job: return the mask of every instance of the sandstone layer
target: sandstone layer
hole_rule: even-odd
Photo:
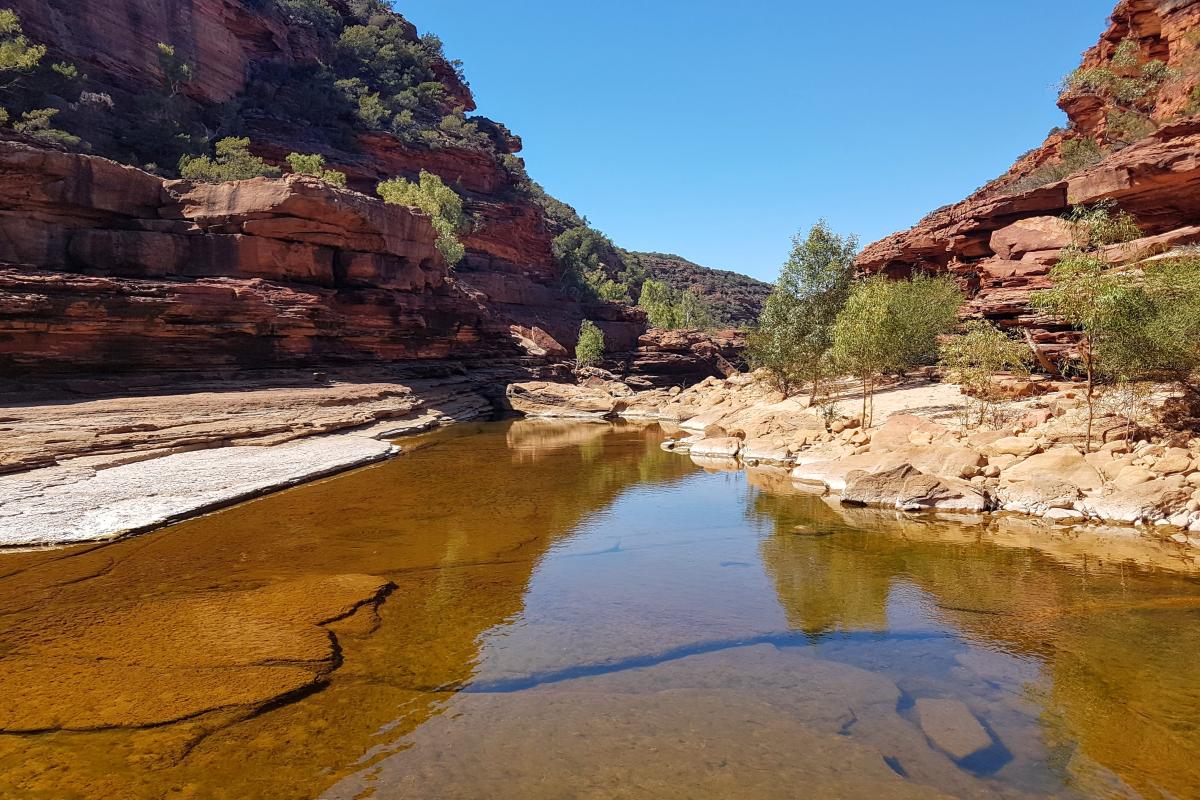
[[[1048,367],[1070,351],[1074,338],[1065,326],[1029,307],[1030,293],[1050,286],[1050,272],[1071,235],[1061,217],[1074,206],[1111,202],[1134,217],[1144,238],[1104,250],[1103,257],[1116,266],[1200,242],[1200,126],[1188,97],[1200,80],[1200,50],[1195,31],[1200,22],[1200,4],[1189,0],[1121,0],[1101,41],[1083,56],[1082,68],[1106,67],[1124,40],[1135,42],[1139,61],[1162,60],[1173,75],[1132,110],[1097,92],[1080,89],[1065,92],[1059,103],[1069,118],[1069,128],[1053,132],[1044,144],[1018,161],[1010,171],[960,202],[934,211],[909,230],[896,233],[862,250],[856,265],[864,272],[903,277],[918,271],[954,275],[969,295],[965,315],[985,317],[1006,328],[1028,332]],[[1064,177],[1030,189],[1031,175],[1060,161],[1067,141],[1094,141],[1104,155],[1099,162]],[[1139,139],[1130,143],[1109,129],[1109,121],[1134,113],[1146,119],[1147,132]]]

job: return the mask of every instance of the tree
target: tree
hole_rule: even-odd
[[[910,281],[893,281],[883,276],[876,276],[854,285],[833,327],[831,354],[837,366],[857,379],[862,388],[862,412],[864,425],[869,428],[872,421],[873,395],[880,377],[887,373],[902,372],[929,361],[937,346],[937,337],[952,328],[963,296],[951,279],[917,275]]]
[[[1009,336],[985,320],[971,320],[964,325],[962,333],[948,338],[940,347],[940,364],[965,390],[968,397],[973,398],[977,408],[979,426],[985,424],[1000,397],[992,378],[998,373],[1005,371],[1027,373],[1031,354],[1026,344]],[[969,404],[966,423],[971,425]]]
[[[652,279],[645,279],[642,284],[638,305],[646,312],[652,327],[667,330],[682,328],[697,328],[706,329],[712,327],[714,323],[711,310],[700,296],[692,290],[677,292],[664,282]]]
[[[578,368],[595,365],[601,362],[605,351],[605,339],[603,331],[590,320],[584,320],[581,325],[576,350],[576,364]]]
[[[182,156],[180,163],[180,173],[183,178],[200,182],[217,183],[249,179],[259,177],[278,177],[282,174],[280,169],[251,154],[249,150],[250,142],[248,138],[227,137],[218,141],[215,147],[215,157],[203,156]]]
[[[347,180],[346,175],[339,171],[325,169],[325,158],[318,154],[306,154],[292,153],[287,156],[287,161],[295,174],[307,175],[312,176],[338,187],[345,187]]]
[[[1121,341],[1130,341],[1142,315],[1148,313],[1145,307],[1147,295],[1138,291],[1130,273],[1110,270],[1107,263],[1095,252],[1102,246],[1136,239],[1141,233],[1131,216],[1118,210],[1109,202],[1090,207],[1075,207],[1066,217],[1072,224],[1073,244],[1062,251],[1058,264],[1051,270],[1052,288],[1035,293],[1031,299],[1033,306],[1057,317],[1080,332],[1081,338],[1076,351],[1085,377],[1087,414],[1086,449],[1091,450],[1097,388],[1103,378],[1124,378],[1138,371],[1135,365],[1138,361],[1127,346],[1124,364],[1116,355],[1122,349]]]
[[[0,88],[9,89],[16,85],[23,77],[37,67],[46,53],[46,46],[31,44],[24,35],[18,15],[10,9],[0,9]]]
[[[185,59],[178,55],[174,46],[163,42],[157,42],[156,49],[164,92],[170,97],[178,95],[182,86],[192,79],[192,67]]]
[[[819,386],[829,374],[829,355],[833,325],[848,296],[853,279],[857,240],[855,236],[841,237],[833,233],[824,221],[819,221],[804,238],[797,234],[788,260],[783,267],[775,288],[765,305],[757,327],[748,337],[748,357],[753,367],[767,369],[780,389],[788,395],[795,386],[809,384],[817,395]]]
[[[563,288],[578,300],[599,300],[630,303],[631,285],[642,279],[635,266],[627,263],[615,246],[605,235],[587,225],[566,230],[552,241],[552,253],[561,270]]]
[[[430,219],[437,234],[436,246],[450,267],[457,265],[465,255],[465,248],[459,235],[467,226],[467,218],[464,210],[462,198],[437,175],[422,170],[416,184],[401,178],[396,178],[380,183],[376,192],[388,203],[414,207],[424,212]]]

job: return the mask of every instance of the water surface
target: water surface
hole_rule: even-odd
[[[113,545],[0,556],[0,796],[27,798],[648,798],[1200,797],[1200,582],[1179,552],[1136,541],[1089,540],[1014,520],[937,520],[855,510],[793,492],[777,475],[708,469],[659,449],[657,427],[520,422],[464,426],[406,442],[402,458]],[[952,752],[969,731],[930,736],[919,712],[928,700],[948,700],[982,727],[988,744],[963,757]]]

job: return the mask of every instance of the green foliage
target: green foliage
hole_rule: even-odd
[[[589,227],[576,227],[562,233],[553,240],[552,253],[561,270],[563,288],[577,300],[590,301],[599,300],[627,303],[631,302],[631,287],[639,282],[611,241],[601,233]]]
[[[193,73],[192,66],[182,57],[178,55],[175,46],[160,41],[156,46],[157,54],[164,90],[171,96],[178,94],[182,86],[190,81]]]
[[[652,279],[645,279],[642,284],[638,303],[638,307],[645,311],[652,327],[667,330],[686,328],[697,328],[706,329],[712,327],[714,323],[712,312],[700,296],[693,291],[689,290],[678,292],[665,283]]]
[[[1160,259],[1145,265],[1142,274],[1110,271],[1102,276],[1103,290],[1093,304],[1096,308],[1087,317],[1077,313],[1078,301],[1068,302],[1063,293],[1051,296],[1049,306],[1064,317],[1076,319],[1089,338],[1098,376],[1124,383],[1167,379],[1193,395],[1200,396],[1200,382],[1196,379],[1200,366],[1200,258],[1188,255],[1176,258]]]
[[[1134,110],[1113,109],[1107,113],[1105,130],[1106,136],[1119,144],[1129,144],[1153,134],[1157,129],[1155,122],[1147,115]]]
[[[875,276],[854,286],[833,327],[831,355],[838,367],[858,379],[863,390],[863,412],[865,424],[870,425],[868,402],[880,377],[888,373],[902,373],[921,364],[930,363],[936,357],[938,337],[952,329],[963,296],[953,280],[916,275],[911,281],[892,281],[883,276]]]
[[[1156,60],[1140,63],[1140,47],[1136,39],[1127,38],[1117,47],[1107,65],[1077,69],[1062,80],[1060,88],[1062,94],[1094,94],[1126,107],[1138,105],[1153,105],[1153,99],[1163,84],[1173,77],[1173,72],[1164,61]]]
[[[1010,337],[985,320],[971,320],[964,325],[962,333],[948,338],[940,347],[940,365],[950,374],[951,378],[963,386],[975,407],[977,424],[990,423],[996,403],[1002,398],[991,378],[1001,372],[1028,373],[1031,352],[1026,344]],[[968,406],[967,423],[971,424],[970,406]]]
[[[1071,225],[1073,243],[1078,250],[1089,250],[1113,244],[1125,243],[1140,238],[1142,233],[1133,216],[1116,208],[1112,201],[1104,201],[1091,206],[1076,206],[1064,217]]]
[[[575,352],[576,356],[576,365],[580,368],[597,364],[602,361],[605,351],[605,339],[603,331],[590,320],[584,320],[581,325]]]
[[[56,144],[71,148],[79,146],[81,142],[80,138],[62,130],[52,127],[52,120],[59,113],[59,109],[49,108],[31,110],[23,113],[19,121],[14,122],[13,127],[15,131],[47,144]]]
[[[51,70],[61,77],[69,81],[74,81],[79,80],[83,77],[76,66],[67,62],[57,62],[51,65]]]
[[[437,175],[422,170],[419,176],[419,182],[414,184],[402,178],[395,178],[379,184],[377,191],[385,202],[418,208],[429,217],[438,235],[437,246],[449,266],[457,265],[465,255],[465,248],[458,235],[466,228],[467,220],[463,207],[462,198]]]
[[[1005,187],[1008,194],[1018,194],[1060,181],[1069,176],[1095,165],[1104,157],[1105,153],[1095,140],[1088,138],[1067,140],[1061,146],[1058,160],[1043,164],[1032,172]]]
[[[251,154],[249,150],[250,142],[248,138],[227,137],[218,141],[215,147],[215,157],[203,156],[192,157],[184,155],[179,166],[180,173],[183,178],[200,182],[219,183],[262,177],[278,177],[282,174],[280,169]]]
[[[833,233],[824,221],[819,221],[803,239],[798,233],[794,238],[792,250],[755,330],[749,335],[747,355],[752,367],[765,369],[771,374],[780,390],[787,394],[797,385],[811,384],[816,395],[818,386],[830,371],[829,354],[832,344],[833,325],[850,292],[853,276],[853,264],[857,249],[857,239],[853,236],[843,238]]]
[[[325,0],[275,0],[291,24],[309,27],[325,34],[336,34],[340,32],[343,26],[342,16]]]
[[[46,46],[31,44],[23,33],[18,15],[10,9],[0,9],[0,87],[9,88],[15,85],[20,79],[38,66],[46,52]]]
[[[297,174],[312,176],[338,187],[345,187],[347,182],[346,174],[338,171],[326,169],[324,157],[318,154],[306,154],[292,153],[287,156],[287,160],[293,172]]]

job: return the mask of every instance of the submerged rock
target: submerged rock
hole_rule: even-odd
[[[933,744],[958,761],[962,761],[993,746],[994,742],[991,736],[965,704],[958,700],[922,698],[915,703],[917,717],[922,730]]]

